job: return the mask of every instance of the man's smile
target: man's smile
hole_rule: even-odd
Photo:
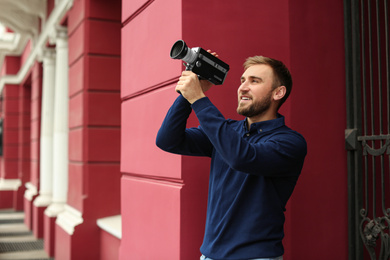
[[[244,95],[240,97],[240,103],[244,103],[245,101],[245,103],[252,100],[249,96],[246,96]]]

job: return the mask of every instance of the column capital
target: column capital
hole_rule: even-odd
[[[43,58],[54,59],[56,56],[56,52],[55,48],[52,48],[46,47],[42,49],[42,54]]]
[[[68,33],[67,27],[60,26],[56,26],[56,48],[59,49],[63,49],[68,48],[68,36],[67,31]]]
[[[55,26],[55,27],[51,29],[51,31],[49,35],[49,40],[50,44],[58,44],[58,41],[61,40],[66,40],[68,37],[68,33],[67,35],[68,30],[67,27],[58,25]]]
[[[58,25],[55,28],[56,34],[56,38],[68,38],[68,31],[67,27]]]
[[[39,62],[43,62],[44,60],[48,61],[50,60],[54,60],[56,56],[56,52],[55,48],[45,47],[44,47],[40,49],[38,54],[37,55],[37,61]]]

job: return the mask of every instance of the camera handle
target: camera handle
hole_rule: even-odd
[[[182,64],[187,68],[184,70],[188,71],[192,71],[193,66],[189,65],[191,64],[184,63]],[[199,80],[205,80],[205,79],[198,75],[197,75]],[[179,91],[175,91],[178,93],[181,95],[181,92]]]
[[[184,70],[188,71],[192,71],[192,70],[194,66],[195,65],[186,64],[188,63],[183,63],[183,65],[187,68]],[[199,80],[207,80],[199,75],[197,75]]]

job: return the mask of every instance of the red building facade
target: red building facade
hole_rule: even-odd
[[[294,82],[292,94],[281,111],[290,127],[302,133],[308,142],[308,155],[295,191],[287,206],[285,232],[285,259],[332,259],[335,251],[340,259],[348,259],[347,174],[344,140],[346,96],[345,91],[343,3],[335,0],[316,2],[306,0],[290,1],[233,1],[139,0],[135,1],[71,0],[34,0],[36,8],[23,1],[4,1],[5,8],[26,15],[26,23],[14,21],[12,15],[0,14],[0,20],[10,32],[22,36],[13,51],[0,49],[2,57],[0,80],[3,127],[3,154],[0,158],[0,207],[24,211],[26,224],[36,237],[44,240],[46,252],[56,259],[179,259],[184,260],[199,259],[206,213],[209,160],[168,154],[155,147],[156,134],[169,107],[177,96],[174,87],[183,68],[182,62],[169,58],[170,48],[177,39],[184,39],[189,46],[215,50],[231,67],[224,85],[214,87],[208,94],[211,100],[227,118],[240,119],[236,112],[236,94],[244,60],[249,56],[262,55],[282,60],[291,70]],[[189,118],[190,125],[197,126],[197,118],[193,115]]]

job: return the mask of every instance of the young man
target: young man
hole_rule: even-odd
[[[201,80],[192,71],[183,71],[175,90],[181,93],[168,112],[158,133],[156,142],[157,146],[166,151],[183,155],[208,156],[212,158],[210,170],[208,204],[204,240],[201,247],[202,259],[223,260],[268,259],[282,259],[284,251],[282,244],[285,206],[292,193],[302,168],[307,149],[305,140],[302,136],[285,125],[283,116],[278,114],[278,110],[290,93],[292,86],[291,75],[283,63],[267,57],[257,56],[248,58],[244,64],[245,70],[241,78],[241,84],[238,89],[238,114],[245,116],[245,120],[238,121],[226,119],[204,94],[211,87],[211,83]],[[186,121],[192,110],[195,112],[200,124],[198,128],[186,128]]]

